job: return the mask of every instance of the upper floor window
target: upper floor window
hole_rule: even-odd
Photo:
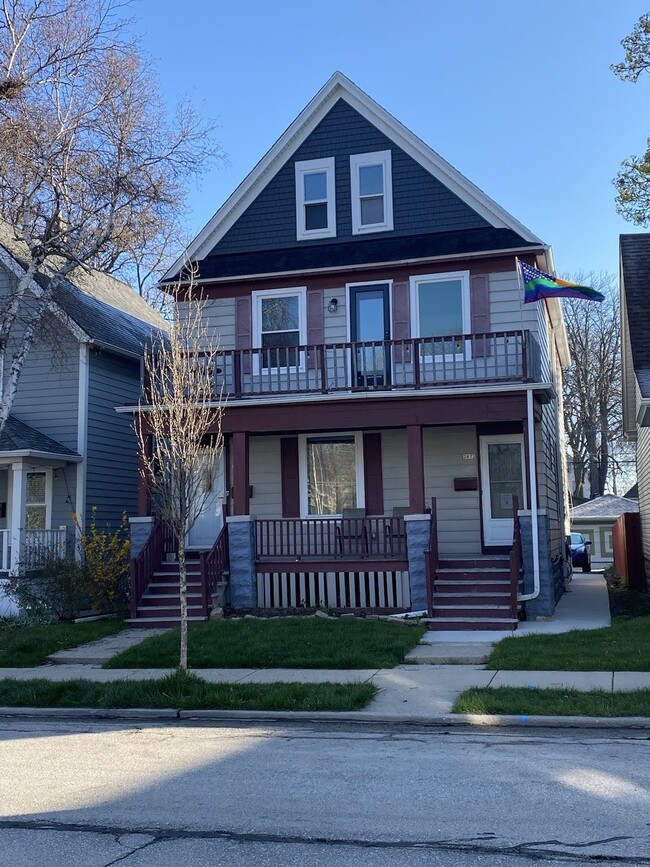
[[[333,157],[319,160],[299,161],[295,163],[297,240],[336,237],[335,187],[335,161]]]
[[[411,293],[412,331],[414,336],[422,338],[434,338],[457,337],[471,332],[469,280],[469,271],[438,274],[415,276],[410,278]],[[463,341],[442,341],[432,341],[431,347],[427,350],[428,354],[437,355],[463,353]]]
[[[391,150],[373,153],[350,155],[352,211],[352,229],[354,234],[393,230],[392,180]]]
[[[261,369],[299,367],[303,364],[297,347],[305,343],[306,335],[305,308],[305,288],[296,289],[266,290],[253,293],[253,325],[255,345],[263,350],[259,355]]]

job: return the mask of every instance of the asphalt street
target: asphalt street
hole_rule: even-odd
[[[650,864],[650,742],[643,732],[498,731],[338,726],[237,727],[159,724],[60,722],[0,719],[0,866],[149,867],[156,865],[271,865],[391,867],[395,865],[478,867],[493,865],[640,864]]]

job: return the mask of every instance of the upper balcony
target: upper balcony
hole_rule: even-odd
[[[220,354],[215,372],[216,392],[233,399],[302,395],[338,395],[342,393],[381,392],[400,390],[425,390],[452,387],[533,382],[541,382],[542,367],[539,343],[531,332],[523,330],[468,335],[309,345],[284,346],[227,350]]]

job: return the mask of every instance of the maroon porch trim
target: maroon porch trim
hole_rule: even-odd
[[[365,507],[368,515],[382,515],[384,511],[383,476],[382,461],[381,433],[377,432],[363,433],[363,453],[364,475]]]
[[[282,514],[284,518],[300,517],[299,460],[298,437],[282,437],[280,441],[281,463]]]
[[[249,515],[250,486],[249,475],[249,438],[247,432],[235,431],[232,437],[233,471],[233,515]]]

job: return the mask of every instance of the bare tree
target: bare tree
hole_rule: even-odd
[[[564,313],[573,365],[565,372],[563,389],[565,426],[574,480],[573,497],[583,500],[588,480],[590,498],[601,495],[609,489],[616,491],[617,479],[623,479],[632,457],[631,446],[623,439],[619,301],[615,276],[605,273],[596,274],[592,273],[577,273],[569,278],[578,284],[591,286],[606,295],[606,301],[597,304],[575,299],[563,300]]]
[[[45,311],[52,308],[58,285],[80,268],[99,268],[115,273],[131,273],[137,262],[155,262],[178,223],[189,178],[202,173],[221,152],[212,139],[212,125],[202,119],[188,101],[181,102],[170,118],[149,63],[126,27],[121,0],[0,0],[0,214],[23,251],[24,271],[0,310],[0,432],[10,412],[20,375]]]
[[[141,406],[135,423],[145,483],[149,485],[161,518],[171,529],[178,547],[180,609],[181,621],[180,668],[187,670],[188,648],[186,539],[212,492],[215,465],[222,452],[221,420],[224,407],[221,393],[215,394],[215,374],[219,349],[206,325],[200,300],[190,291],[187,304],[175,309],[173,321],[168,334],[161,335],[146,353],[144,362],[147,406]]]

